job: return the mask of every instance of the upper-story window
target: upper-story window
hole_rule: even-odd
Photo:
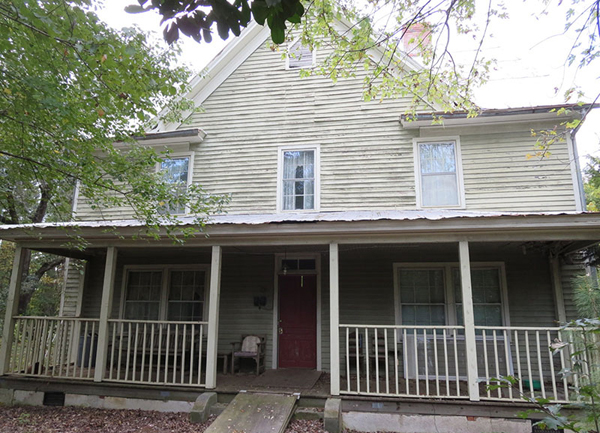
[[[185,193],[186,190],[191,178],[191,157],[187,155],[185,156],[173,156],[163,160],[159,165],[158,169],[168,183],[173,184],[176,188],[176,194]],[[165,206],[165,212],[173,214],[185,214],[186,212],[185,206],[178,203],[170,203]]]
[[[310,68],[314,66],[315,56],[313,51],[308,47],[303,45],[299,39],[289,47],[287,55],[287,69],[297,69]]]
[[[280,149],[280,156],[279,197],[280,204],[279,209],[284,211],[297,210],[314,210],[318,208],[318,148],[306,148],[304,149]]]
[[[432,207],[455,208],[464,206],[462,183],[462,176],[460,164],[460,151],[457,139],[429,141],[415,140],[415,168],[417,184],[417,203],[420,208]]]

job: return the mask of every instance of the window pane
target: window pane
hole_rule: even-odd
[[[186,192],[187,187],[189,168],[189,157],[168,158],[161,162],[161,172],[165,180],[169,183],[174,185],[173,193],[175,197],[181,195]],[[185,206],[175,201],[167,204],[162,212],[177,214],[185,214]]]
[[[453,141],[448,143],[425,143],[419,144],[420,153],[421,174],[433,173],[456,173],[456,161]]]
[[[141,320],[158,320],[160,303],[160,295],[162,284],[162,271],[129,271],[127,275],[127,284],[125,300],[125,312],[124,314],[126,319]]]
[[[168,320],[185,321],[197,321],[202,320],[202,315],[204,299],[204,293],[205,271],[194,271],[186,270],[184,271],[171,271],[171,284],[169,290],[169,299],[167,311]]]
[[[174,158],[166,159],[161,162],[161,171],[165,180],[170,183],[177,184],[183,183],[187,185],[188,177],[189,161],[189,157],[183,157],[181,158]]]
[[[285,151],[283,154],[284,163],[283,172],[283,210],[309,209],[314,209],[314,191],[315,169],[314,165],[315,151]]]
[[[430,207],[433,206],[456,206],[459,204],[457,179],[455,174],[439,174],[437,175],[422,175],[421,179],[422,197],[422,205]]]
[[[445,325],[444,269],[399,269],[399,281],[400,295],[402,306],[402,323],[410,325]]]

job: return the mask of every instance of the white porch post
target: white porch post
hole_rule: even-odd
[[[212,246],[212,252],[210,278],[208,324],[207,347],[206,374],[206,388],[211,389],[216,388],[217,364],[218,331],[219,319],[220,285],[221,277],[221,266],[222,250],[220,246]]]
[[[567,321],[563,289],[561,279],[561,275],[560,264],[558,256],[552,255],[550,259],[551,268],[552,274],[552,281],[554,292],[554,296],[556,309],[557,319],[561,325],[565,324]]]
[[[477,381],[478,375],[476,343],[474,324],[474,313],[472,295],[471,276],[469,250],[469,244],[466,240],[459,242],[459,254],[460,262],[463,314],[465,330],[465,337],[468,385],[469,393],[469,397],[471,401],[480,401],[479,386]]]
[[[339,256],[337,243],[331,243],[330,246],[330,351],[331,395],[340,395],[340,366],[339,343]]]
[[[117,256],[117,248],[108,246],[106,258],[103,284],[100,315],[98,335],[98,344],[96,358],[94,378],[94,382],[101,382],[103,378],[106,366],[108,346],[108,321],[111,311],[113,302],[114,284]]]
[[[4,375],[7,371],[9,366],[14,334],[14,317],[18,312],[19,297],[20,293],[23,270],[23,264],[26,251],[17,244],[15,251],[11,276],[8,292],[8,297],[6,303],[6,308],[3,332],[2,335],[2,343],[0,349],[0,375]]]

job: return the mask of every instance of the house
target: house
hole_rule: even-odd
[[[319,61],[321,52],[309,53],[288,60],[265,46],[269,29],[250,27],[212,62],[207,76],[192,83],[191,98],[204,110],[190,114],[189,124],[165,124],[139,142],[171,150],[173,157],[160,168],[178,183],[200,182],[210,193],[231,195],[226,214],[211,216],[204,233],[178,246],[165,236],[158,240],[131,239],[141,227],[124,208],[96,211],[80,196],[76,204],[77,223],[0,226],[0,238],[18,242],[17,252],[27,248],[64,255],[70,260],[60,318],[18,317],[8,308],[0,357],[1,387],[25,390],[63,390],[77,394],[137,393],[160,399],[219,387],[222,363],[230,363],[231,343],[250,333],[266,338],[266,369],[315,369],[330,374],[328,395],[339,396],[350,405],[378,408],[408,400],[411,410],[445,412],[424,405],[448,401],[454,414],[511,416],[503,402],[520,402],[523,395],[541,395],[557,402],[574,398],[572,383],[558,373],[570,363],[568,351],[553,357],[548,346],[556,339],[567,340],[559,326],[575,316],[570,277],[582,271],[576,260],[580,250],[600,241],[600,217],[585,211],[575,143],[570,135],[545,158],[526,158],[535,142],[530,130],[554,127],[560,120],[581,117],[582,107],[572,106],[560,119],[551,106],[483,111],[476,119],[461,113],[444,114],[444,125],[432,124],[435,106],[409,121],[402,116],[407,100],[363,101],[361,76],[332,82],[322,77],[299,78],[298,70]],[[484,387],[492,378],[505,375],[520,377],[517,388],[489,391]],[[20,286],[20,253],[16,255],[8,305],[13,305]],[[74,230],[88,243],[84,250],[70,248],[68,242]],[[171,210],[182,213],[182,225],[192,223],[184,208]],[[304,50],[291,42],[291,50]]]

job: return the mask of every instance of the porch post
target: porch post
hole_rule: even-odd
[[[107,250],[102,293],[99,326],[98,335],[98,343],[95,366],[94,379],[95,382],[101,382],[103,378],[106,366],[108,347],[108,320],[110,316],[113,302],[114,284],[117,256],[117,249],[114,247],[108,247]]]
[[[208,322],[206,373],[206,388],[211,389],[216,388],[217,364],[218,331],[219,317],[220,285],[221,275],[221,266],[222,250],[220,246],[212,246],[212,252],[210,278]]]
[[[0,349],[0,375],[4,375],[7,371],[9,366],[14,335],[14,317],[18,312],[19,298],[22,279],[24,258],[27,251],[17,244],[15,249],[15,253],[13,263],[11,277],[8,290],[8,295],[6,303],[6,308],[3,332],[2,335],[2,343]]]
[[[552,281],[554,292],[555,303],[558,322],[562,325],[567,322],[566,311],[565,307],[563,289],[561,279],[561,275],[560,264],[559,259],[557,255],[552,254],[550,258],[551,269],[552,273]]]
[[[464,324],[465,328],[465,340],[469,397],[471,401],[480,401],[478,381],[477,383],[478,373],[476,343],[474,324],[474,313],[472,295],[471,276],[469,250],[469,244],[466,240],[459,242],[459,251],[461,278],[462,299]]]
[[[331,395],[340,395],[340,371],[339,338],[339,264],[338,243],[331,243],[330,246],[330,351]]]

